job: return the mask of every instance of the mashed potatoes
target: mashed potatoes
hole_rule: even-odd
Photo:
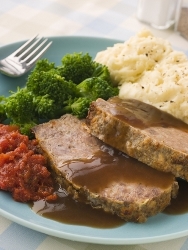
[[[109,47],[104,51],[99,52],[96,56],[95,60],[103,64],[107,65],[110,71],[113,82],[121,87],[119,96],[122,98],[134,98],[153,105],[183,120],[188,124],[188,59],[182,52],[174,51],[169,42],[161,38],[154,37],[148,30],[143,30],[134,37],[130,38],[127,42],[115,44],[113,47]]]

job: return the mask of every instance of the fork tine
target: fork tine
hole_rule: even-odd
[[[35,35],[35,36],[28,40],[21,46],[15,51],[14,51],[11,55],[15,56],[21,52],[31,43],[35,40],[38,35]]]
[[[36,56],[32,58],[32,60],[27,63],[28,66],[32,66],[45,52],[50,46],[52,43],[52,41],[48,43]],[[34,52],[30,54],[27,59],[28,61],[35,53],[36,55],[37,50],[38,52],[39,50],[42,46],[48,39],[47,39],[34,50],[36,51],[32,51]],[[25,59],[24,60],[25,62]]]
[[[18,55],[18,58],[21,60],[25,58],[23,57],[27,58],[24,56],[26,56],[31,52],[29,51],[33,51],[31,50],[42,40],[42,36],[41,38],[35,39],[35,42],[34,39],[32,44],[31,42],[31,45],[27,48],[26,46],[22,53]]]
[[[48,39],[46,39],[41,43],[33,50],[30,51],[32,52],[28,54],[25,58],[20,61],[22,62],[29,62],[38,51],[39,53],[40,48],[46,43]]]

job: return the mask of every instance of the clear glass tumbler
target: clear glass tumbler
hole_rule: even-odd
[[[173,25],[175,23],[181,7],[181,0],[139,0],[138,4],[137,13],[137,17],[139,21],[145,22],[158,29],[167,29]]]

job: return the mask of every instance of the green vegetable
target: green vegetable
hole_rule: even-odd
[[[55,100],[50,99],[48,95],[47,94],[43,96],[35,96],[34,95],[33,102],[35,106],[35,114],[38,119],[50,119],[58,117],[58,113],[62,114],[61,113],[58,109],[57,104],[56,106]]]
[[[114,87],[113,87],[105,80],[99,77],[92,77],[86,79],[78,85],[77,84],[77,89],[80,96],[83,97],[87,97],[92,100],[95,100],[100,97],[106,100],[111,97],[117,95],[118,95],[118,88]]]
[[[43,71],[39,71],[35,69],[28,78],[26,85],[27,89],[33,94],[34,98],[35,109],[37,118],[42,119],[51,119],[60,117],[63,113],[63,108],[64,104],[63,103],[71,97],[77,95],[77,91],[76,86],[73,82],[65,80],[65,78],[59,75],[57,69],[51,69],[47,72]]]
[[[17,92],[13,93],[8,97],[0,97],[0,120],[1,122],[8,118],[11,124],[19,125],[21,133],[29,135],[31,138],[33,135],[30,129],[35,125],[47,120],[57,118],[66,113],[70,113],[77,116],[79,118],[86,118],[90,104],[90,103],[100,97],[106,100],[110,97],[118,94],[118,88],[113,87],[111,83],[110,74],[108,68],[104,65],[94,62],[89,54],[77,53],[65,55],[62,59],[62,65],[57,67],[46,59],[39,60],[34,69],[28,77],[25,88],[18,88]]]
[[[119,91],[117,87],[112,87],[107,81],[99,77],[92,77],[84,80],[84,81],[77,85],[78,95],[81,97],[70,100],[66,103],[68,105],[64,107],[64,112],[69,113],[71,113],[79,118],[85,118],[88,112],[89,107],[91,102],[97,99],[98,98],[102,98],[106,100],[111,97],[117,95]]]
[[[20,123],[12,122],[11,124],[17,125],[18,126],[21,133],[27,135],[30,139],[34,138],[34,135],[32,131],[32,128],[37,125],[34,121],[30,121],[28,122]]]
[[[63,109],[65,114],[66,113],[70,113],[76,116],[81,119],[86,117],[88,112],[89,107],[92,100],[87,97],[81,97],[77,98],[71,99],[64,103],[66,105]]]
[[[78,117],[79,118],[85,118],[87,115],[90,103],[91,103],[91,100],[88,98],[84,97],[80,97],[71,105],[72,113],[72,114]]]
[[[57,70],[53,69],[46,72],[44,71],[40,71],[34,70],[28,78],[26,85],[27,89],[32,92],[35,96],[41,96],[48,95],[49,99],[55,100],[56,104],[57,105],[61,104],[71,96],[76,94],[76,86],[73,82],[65,80],[66,79],[57,74]]]
[[[50,62],[46,59],[42,59],[38,61],[37,61],[34,71],[38,71],[39,72],[44,71],[46,72],[52,69],[55,69],[55,63],[51,62]]]
[[[70,54],[66,54],[62,59],[62,66],[58,68],[59,71],[62,76],[65,77],[66,80],[70,80],[76,84],[78,84],[87,78],[92,76],[93,72],[95,68],[95,64],[94,64],[91,56],[87,53],[86,54],[80,53],[74,53]]]
[[[10,117],[12,121],[16,123],[22,123],[31,121],[34,117],[34,113],[33,96],[27,89],[28,88],[21,88],[23,89],[18,89],[17,92],[13,93],[8,97],[6,101],[5,108],[6,114],[9,119]]]
[[[7,117],[6,115],[5,108],[6,97],[2,96],[0,96],[0,122],[4,121]]]
[[[57,70],[58,70],[60,75],[64,77],[65,77],[66,80],[70,80],[76,84],[80,83],[84,80],[91,77],[99,77],[105,80],[110,84],[111,84],[110,73],[106,65],[103,65],[92,60],[92,58],[87,52],[86,54],[80,53],[76,53],[76,52],[72,54],[66,54],[62,59],[62,66],[58,67]]]
[[[94,62],[94,70],[92,74],[92,77],[98,77],[102,78],[102,79],[107,81],[109,85],[112,85],[110,74],[110,73],[107,66],[105,65],[99,64],[101,63]]]
[[[13,93],[8,97],[7,96],[6,101],[4,107],[6,113],[6,117],[10,119],[12,121],[9,123],[17,125],[21,128],[20,129],[21,133],[31,135],[31,133],[30,129],[35,125],[36,125],[35,111],[35,107],[33,103],[33,95],[25,88],[20,89],[18,88],[17,92]]]

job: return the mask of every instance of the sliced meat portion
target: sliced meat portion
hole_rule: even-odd
[[[114,147],[148,165],[158,170],[173,173],[176,177],[180,177],[188,181],[188,125],[172,116],[152,106],[137,100],[130,99],[126,100],[122,100],[116,96],[106,101],[100,99],[92,103],[89,112],[87,119],[87,124],[92,134],[100,139],[104,142]]]
[[[108,146],[98,139],[90,134],[84,122],[71,115],[66,115],[58,119],[39,125],[34,128],[35,135],[44,154],[48,160],[56,176],[56,180],[65,187],[69,193],[73,194],[74,198],[82,198],[85,202],[90,204],[95,208],[101,208],[105,211],[116,214],[126,221],[143,222],[150,216],[157,214],[165,208],[170,203],[172,195],[174,197],[177,195],[178,185],[172,174],[158,171]]]

